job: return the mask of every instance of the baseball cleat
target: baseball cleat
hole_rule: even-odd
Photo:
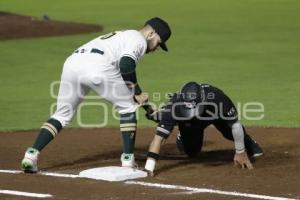
[[[137,167],[137,163],[136,165],[135,160],[134,154],[130,154],[122,153],[121,158],[122,167],[129,167],[133,168]]]
[[[245,143],[246,148],[247,152],[247,153],[249,156],[250,157],[256,158],[261,156],[263,155],[263,151],[262,149],[255,140],[251,139],[251,141]]]
[[[22,161],[21,166],[22,170],[26,173],[36,173],[38,170],[37,163],[39,152],[38,150],[33,148],[29,147],[25,153],[24,157]]]
[[[181,136],[180,131],[177,135],[176,140],[176,144],[178,151],[182,153],[183,151],[184,153],[184,148],[183,143],[181,139]]]

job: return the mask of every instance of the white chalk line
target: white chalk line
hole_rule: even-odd
[[[210,193],[223,195],[236,196],[252,198],[260,199],[275,200],[300,200],[300,199],[291,198],[279,197],[270,196],[246,193],[234,192],[218,190],[204,188],[186,187],[187,186],[173,185],[165,184],[153,183],[138,181],[126,181],[125,184],[139,185],[158,188],[167,189],[182,190],[186,191],[186,194],[203,193]],[[70,174],[55,173],[49,172],[43,172],[41,171],[36,174],[47,176],[59,177],[70,178],[83,178],[78,175]],[[20,170],[0,170],[0,174],[1,173],[20,174],[24,172]]]
[[[233,192],[217,190],[212,189],[200,188],[189,187],[177,185],[171,185],[165,184],[153,183],[137,181],[127,181],[124,183],[128,184],[139,185],[151,187],[166,189],[184,190],[187,191],[189,194],[190,192],[195,193],[209,193],[225,195],[234,196],[245,197],[258,199],[277,200],[300,200],[298,199],[289,198],[279,197],[269,196],[263,195],[251,194],[247,193]]]
[[[79,178],[79,175],[69,174],[56,173],[48,172],[39,171],[37,174],[40,175],[48,176],[57,177],[72,178]],[[19,170],[0,170],[0,173],[18,174],[20,174],[24,173],[23,171]]]
[[[26,192],[15,191],[11,190],[0,190],[0,194],[14,195],[21,196],[33,197],[42,198],[48,198],[53,196],[49,194],[32,193]],[[55,173],[47,172],[41,172],[41,171],[36,174],[47,176],[58,177],[72,178],[76,178],[80,177],[78,175],[68,174]],[[23,171],[19,170],[0,170],[0,173],[18,174],[20,174],[24,173]]]
[[[8,190],[0,190],[0,194],[14,195],[21,196],[31,197],[42,198],[48,198],[53,197],[52,195],[48,194],[36,193],[24,192],[20,191]]]

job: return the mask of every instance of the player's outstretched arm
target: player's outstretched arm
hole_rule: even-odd
[[[164,138],[158,135],[155,135],[150,145],[149,150],[147,156],[147,160],[145,165],[145,169],[148,173],[148,175],[152,176],[154,175],[154,171],[156,163],[157,159],[158,161],[160,149],[161,145],[164,140]]]
[[[239,165],[243,168],[253,169],[253,166],[245,150],[244,136],[244,132],[242,126],[239,121],[236,121],[232,126],[232,132],[234,140],[235,148],[236,154],[235,152],[234,161],[235,165]]]

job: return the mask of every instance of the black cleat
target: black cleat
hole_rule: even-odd
[[[255,140],[252,139],[245,142],[245,144],[246,150],[249,157],[255,158],[259,157],[263,155],[263,151],[262,149]]]
[[[182,153],[183,151],[184,153],[184,149],[183,142],[182,143],[180,132],[177,134],[176,140],[176,144],[178,151]]]

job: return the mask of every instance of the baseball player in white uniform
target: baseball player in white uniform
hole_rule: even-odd
[[[123,152],[121,156],[121,162],[124,167],[135,167],[134,148],[137,122],[136,121],[136,109],[148,101],[148,97],[143,94],[137,80],[135,69],[137,64],[144,54],[155,51],[160,46],[163,50],[168,51],[167,47],[165,43],[171,35],[171,31],[167,22],[157,17],[147,21],[142,29],[138,31],[134,30],[117,31],[99,37],[83,45],[74,51],[65,61],[63,68],[57,102],[57,111],[43,124],[33,145],[27,149],[21,164],[22,168],[25,172],[33,173],[38,171],[37,163],[40,152],[61,130],[69,124],[73,117],[79,104],[90,90],[94,90],[99,95],[112,103],[120,115],[120,125],[123,141]]]

